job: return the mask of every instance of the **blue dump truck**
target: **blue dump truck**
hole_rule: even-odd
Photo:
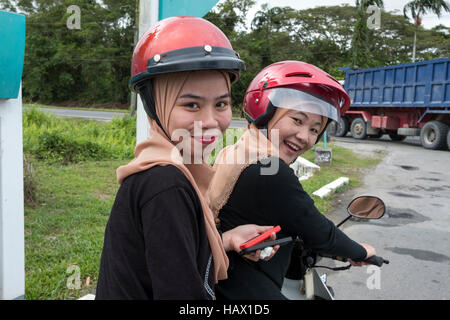
[[[344,136],[350,131],[353,138],[362,139],[369,137],[378,138],[387,133],[393,141],[400,141],[409,136],[420,136],[423,147],[430,149],[450,149],[450,57],[433,60],[365,69],[347,68],[341,68],[345,73],[344,87],[351,99],[351,106],[338,123],[333,123],[328,130],[331,135]]]

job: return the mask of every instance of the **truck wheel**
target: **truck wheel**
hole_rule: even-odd
[[[448,131],[448,126],[442,122],[436,121],[427,122],[422,128],[420,135],[421,142],[423,147],[429,149],[436,150],[445,148],[445,144],[447,139]]]
[[[357,118],[353,120],[351,126],[350,131],[353,138],[361,140],[365,139],[367,137],[366,128],[367,130],[367,125],[363,118]]]
[[[345,137],[349,129],[349,123],[347,118],[343,117],[341,117],[338,122],[336,128],[335,136],[340,137]]]
[[[339,122],[333,121],[331,123],[327,129],[327,131],[331,136],[342,137],[346,135],[348,131],[349,128],[348,119],[344,117],[343,117],[339,119]]]
[[[449,151],[450,149],[450,128],[447,135],[447,145]]]
[[[332,121],[326,128],[326,131],[328,135],[332,136],[336,136],[336,132],[337,126],[336,121]]]
[[[393,141],[401,141],[405,140],[407,136],[395,134],[389,134],[390,139]]]

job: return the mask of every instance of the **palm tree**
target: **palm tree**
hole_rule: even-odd
[[[448,3],[444,0],[414,0],[409,2],[404,6],[403,11],[405,17],[408,18],[407,12],[409,12],[414,20],[415,29],[414,31],[413,54],[412,61],[415,62],[416,54],[416,46],[417,32],[420,25],[422,21],[421,17],[425,14],[430,12],[436,14],[439,18],[444,10],[450,13],[450,7]]]
[[[357,13],[357,17],[354,32],[352,39],[352,64],[355,66],[364,67],[368,66],[369,58],[369,50],[368,46],[369,38],[369,31],[367,25],[367,16],[366,12],[368,7],[373,5],[381,8],[385,7],[382,0],[356,0]]]

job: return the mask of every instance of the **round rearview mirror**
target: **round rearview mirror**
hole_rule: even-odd
[[[349,205],[347,209],[348,213],[353,216],[360,218],[371,219],[378,219],[382,217],[385,212],[385,204],[380,198],[372,196],[360,196],[362,197],[355,198]]]

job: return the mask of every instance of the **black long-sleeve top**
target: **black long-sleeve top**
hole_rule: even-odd
[[[367,252],[362,246],[349,238],[329,220],[319,212],[310,196],[303,189],[298,179],[291,168],[281,159],[272,157],[269,163],[265,161],[251,165],[244,170],[237,181],[228,201],[219,213],[221,231],[225,232],[237,226],[251,223],[261,225],[281,225],[281,231],[277,234],[277,238],[289,236],[295,237],[299,236],[306,246],[318,252],[355,259],[362,259],[366,257]],[[223,299],[284,299],[280,291],[286,273],[289,266],[292,248],[292,244],[282,246],[270,261],[251,262],[233,252],[229,253],[230,265],[228,272],[228,279],[219,282],[216,288],[217,297]],[[270,167],[275,168],[279,165],[276,174],[269,175],[261,174]]]
[[[212,299],[214,295],[214,267],[207,237],[201,203],[193,187],[181,171],[173,166],[154,166],[156,167],[131,175],[125,179],[119,189],[106,228],[96,294],[96,299]]]

